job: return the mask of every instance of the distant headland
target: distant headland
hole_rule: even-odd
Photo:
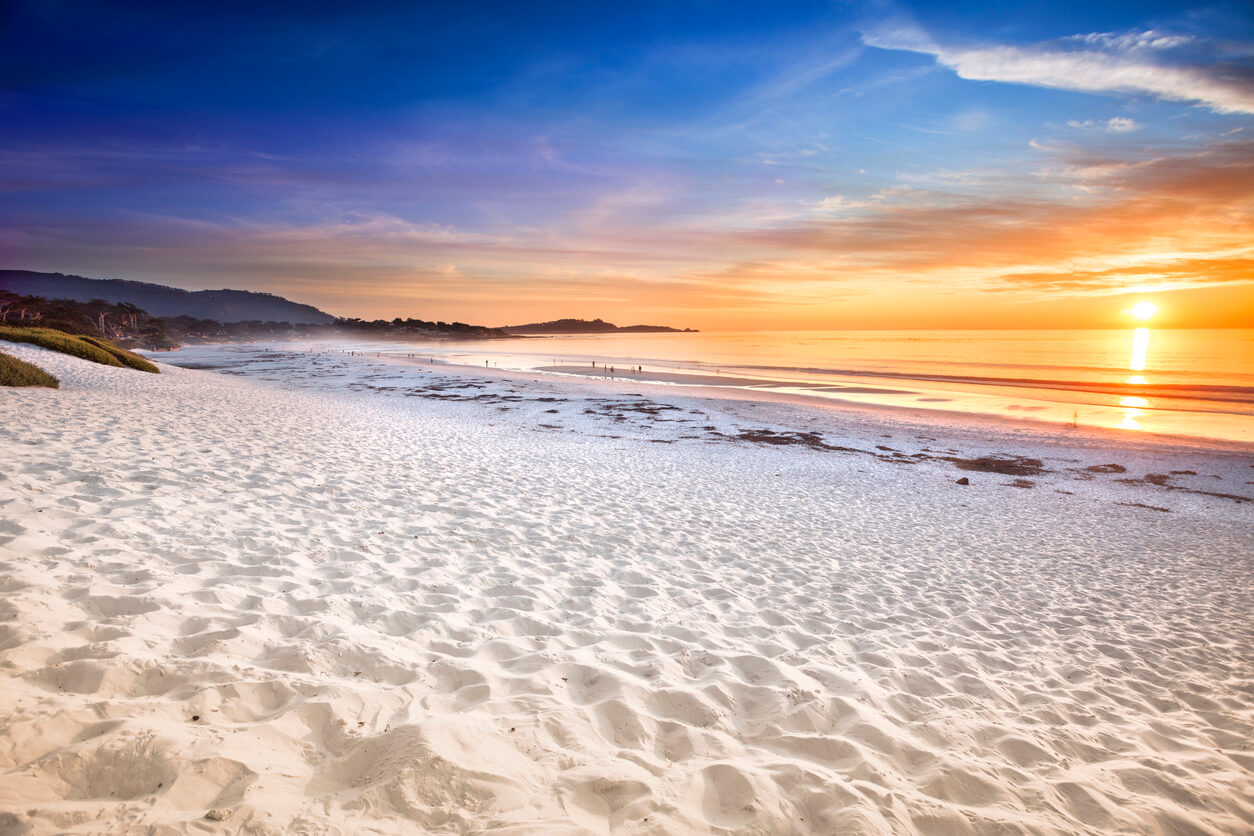
[[[527,335],[629,333],[697,333],[696,329],[687,328],[681,329],[667,326],[645,325],[618,326],[600,319],[589,320],[566,318],[546,322],[504,327],[500,329],[510,334]]]
[[[235,290],[191,291],[150,283],[0,268],[0,325],[45,327],[114,340],[123,345],[156,349],[171,348],[184,344],[282,339],[474,339],[519,337],[529,335],[684,332],[696,331],[655,325],[618,326],[601,320],[563,319],[504,328],[408,318],[366,320],[334,316],[316,308],[269,293]]]

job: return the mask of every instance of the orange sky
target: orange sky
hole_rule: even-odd
[[[267,275],[266,288],[341,314],[371,317],[415,316],[500,325],[562,317],[603,318],[623,324],[658,323],[708,330],[862,328],[1069,328],[1122,327],[1130,301],[1151,297],[1162,309],[1153,323],[1159,327],[1254,327],[1254,142],[1222,142],[1197,152],[1124,163],[1085,159],[1070,151],[1044,151],[1036,170],[1023,173],[1035,181],[1033,198],[1019,199],[934,186],[882,190],[865,199],[789,207],[769,217],[703,218],[656,227],[640,216],[609,212],[543,235],[463,233],[376,216],[324,227],[233,232],[220,250],[214,241],[200,249],[198,271],[220,274],[230,284],[242,259],[254,274]],[[405,266],[419,252],[426,263]]]

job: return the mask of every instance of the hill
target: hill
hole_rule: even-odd
[[[184,316],[227,323],[250,321],[283,322],[298,324],[328,324],[336,322],[336,318],[312,306],[293,302],[280,296],[259,292],[236,290],[214,290],[190,291],[150,283],[113,279],[94,279],[70,275],[20,270],[0,270],[0,290],[7,290],[16,294],[85,302],[97,299],[112,303],[127,303],[138,307],[155,317],[175,317]]]
[[[695,333],[695,329],[679,329],[667,326],[639,325],[620,327],[597,318],[593,321],[566,318],[547,322],[505,327],[501,330],[513,334],[530,334],[534,335],[557,334],[643,333],[663,333],[667,332],[684,333]]]
[[[504,338],[512,336],[500,330],[458,322],[428,321],[413,318],[369,321],[339,318],[327,323],[298,323],[252,320],[237,322],[226,322],[189,316],[155,317],[132,303],[111,303],[98,298],[85,302],[18,294],[0,288],[0,331],[7,326],[22,328],[47,328],[88,339],[102,338],[130,347],[138,346],[154,350],[171,349],[185,343],[232,342],[265,340],[322,339],[442,340]]]

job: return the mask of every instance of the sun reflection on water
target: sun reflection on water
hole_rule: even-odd
[[[1146,362],[1149,343],[1149,328],[1139,327],[1134,330],[1133,334],[1132,353],[1129,368],[1134,371],[1144,371],[1146,367]]]
[[[1150,333],[1147,327],[1139,327],[1134,330],[1132,338],[1132,351],[1128,369],[1135,372],[1145,371],[1146,367]],[[1149,399],[1137,396],[1126,396],[1121,399],[1120,404],[1124,409],[1123,418],[1117,426],[1124,429],[1137,430],[1143,429],[1137,419],[1143,414],[1142,409],[1149,407]],[[1126,383],[1136,385],[1147,385],[1148,381],[1144,375],[1135,374],[1128,377]]]

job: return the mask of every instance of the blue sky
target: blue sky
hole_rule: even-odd
[[[440,318],[489,323],[572,316],[668,321],[705,328],[969,325],[1034,318],[1091,325],[1133,293],[1163,293],[1184,324],[1249,303],[1254,174],[1254,15],[1247,4],[1105,4],[695,3],[446,5],[306,3],[297,14],[224,4],[16,2],[0,13],[0,241],[6,266],[155,281],[193,288],[230,286],[275,291],[344,315]]]

